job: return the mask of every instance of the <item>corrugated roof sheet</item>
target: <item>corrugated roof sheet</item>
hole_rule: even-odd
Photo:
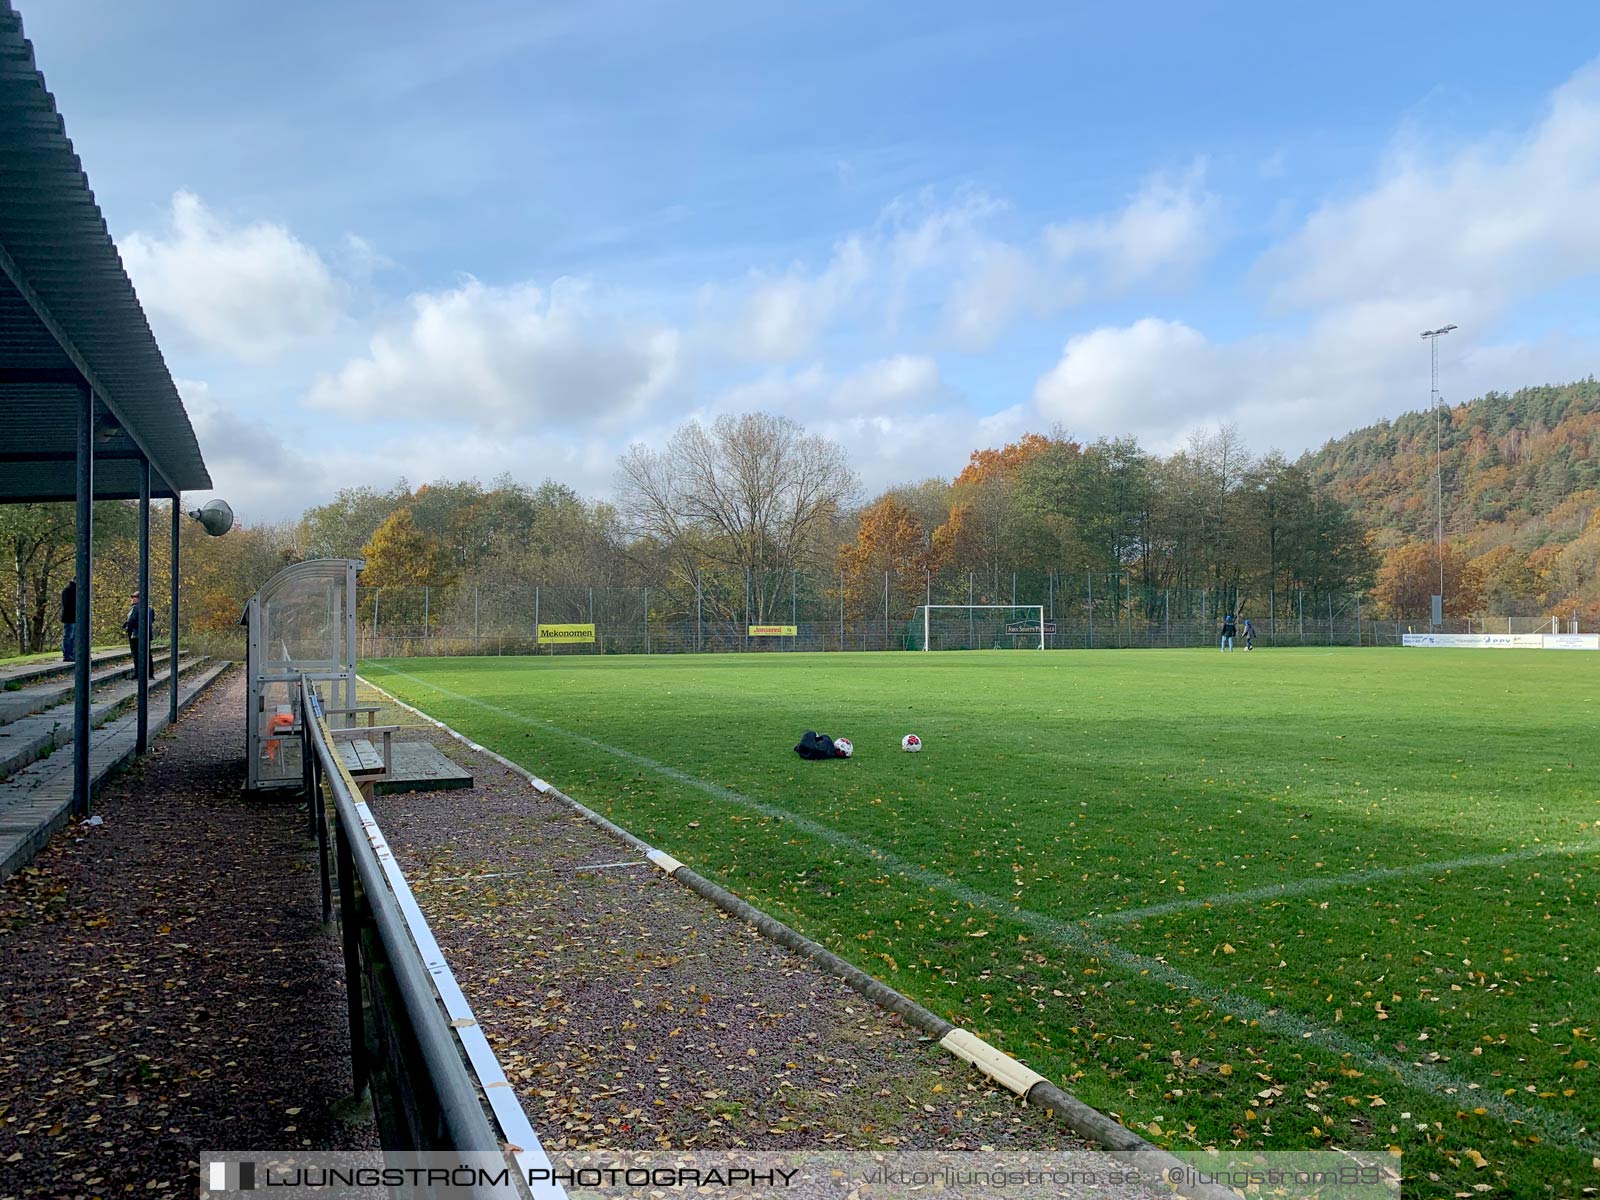
[[[169,489],[208,490],[213,486],[187,414],[33,54],[11,0],[0,0],[0,501],[71,499],[75,493],[76,420],[82,382],[86,380],[111,414],[97,442],[95,494],[102,499],[137,496],[140,449],[149,455],[155,471],[154,494],[169,495]]]

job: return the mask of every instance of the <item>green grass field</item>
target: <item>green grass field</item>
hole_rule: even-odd
[[[1157,650],[1128,652],[429,659],[365,663],[367,677],[510,758],[1167,1146],[1399,1147],[1410,1194],[1577,1195],[1600,1184],[1600,751],[1596,738],[1600,656],[1519,651],[1263,650],[1252,654]],[[806,727],[855,740],[854,760],[807,764],[790,749]],[[925,739],[920,756],[898,751],[906,731]]]

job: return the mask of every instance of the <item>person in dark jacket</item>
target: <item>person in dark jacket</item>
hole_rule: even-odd
[[[140,598],[136,592],[131,598],[130,607],[123,623],[122,628],[128,638],[130,650],[134,663],[138,663],[141,652],[139,622]],[[155,625],[155,614],[153,608],[147,604],[143,607],[148,615],[147,627],[153,640]],[[145,645],[143,649],[148,669],[153,672],[153,658],[150,645]]]
[[[1231,612],[1225,615],[1222,626],[1220,649],[1224,652],[1229,652],[1233,650],[1237,629],[1235,617]]]
[[[76,621],[76,580],[74,576],[61,592],[60,605],[60,617],[63,628],[62,643],[62,658],[64,662],[74,662],[76,657],[75,625]]]

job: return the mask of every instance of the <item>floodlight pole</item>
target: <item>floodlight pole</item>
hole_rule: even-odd
[[[1452,324],[1428,331],[1423,331],[1420,336],[1430,343],[1431,370],[1430,399],[1436,420],[1436,546],[1438,560],[1438,571],[1441,623],[1443,619],[1444,577],[1443,534],[1442,473],[1442,408],[1438,385],[1438,362],[1437,339],[1457,329],[1456,325]]]

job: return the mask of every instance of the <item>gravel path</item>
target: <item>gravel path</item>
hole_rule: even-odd
[[[771,943],[638,859],[635,853],[499,765],[428,726],[403,736],[432,742],[475,773],[474,789],[379,797],[374,809],[463,988],[548,1148],[595,1148],[1077,1149],[1085,1144],[1064,1128],[1001,1089],[806,960]],[[415,716],[393,707],[378,715],[384,723],[413,723]]]
[[[336,937],[321,927],[314,852],[303,835],[303,815],[287,800],[249,800],[242,794],[244,678],[236,671],[155,743],[155,753],[113,782],[96,802],[104,825],[63,829],[37,859],[0,890],[0,1199],[137,1195],[148,1199],[197,1195],[199,1151],[274,1147],[359,1148],[377,1144],[371,1125],[332,1114],[350,1087],[342,973]]]

